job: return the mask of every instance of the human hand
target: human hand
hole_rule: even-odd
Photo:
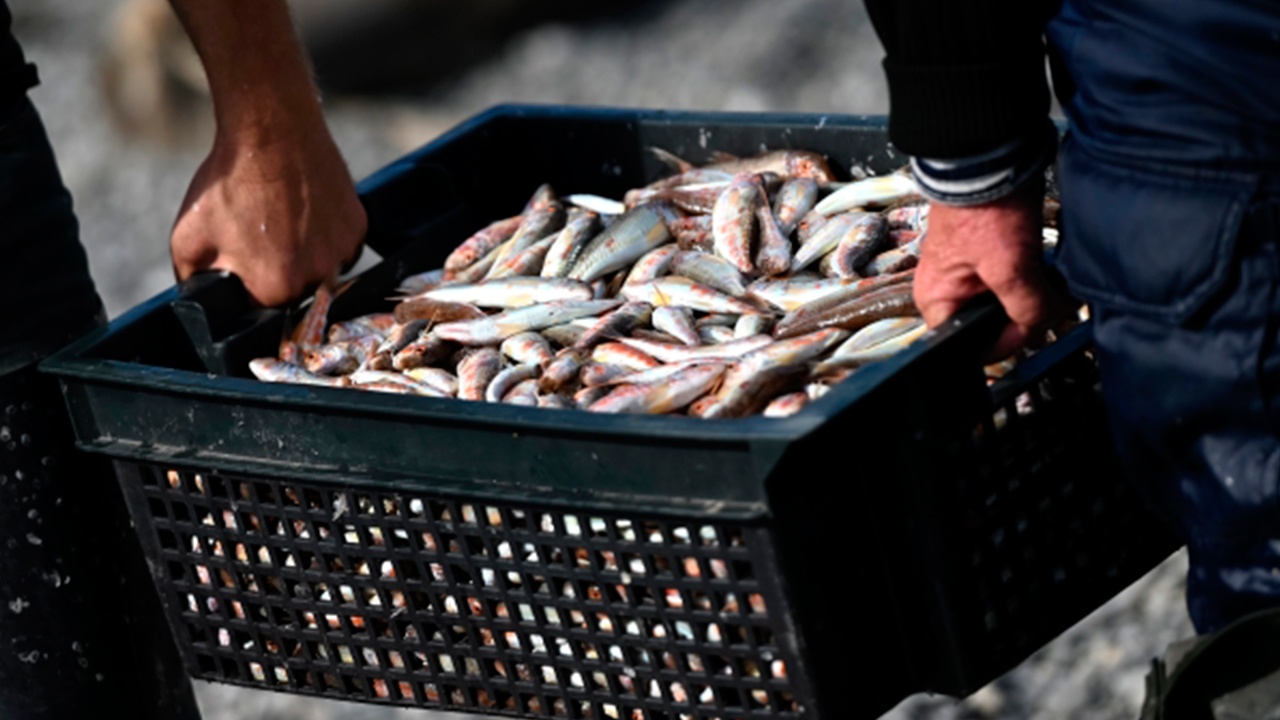
[[[968,207],[955,207],[934,203],[929,215],[929,226],[914,281],[914,299],[928,326],[933,327],[947,320],[972,298],[990,289],[1002,304],[1010,320],[992,351],[992,358],[1004,358],[1036,336],[1065,306],[1065,299],[1057,289],[1046,281],[1042,239],[1042,189],[1034,184],[1014,194],[983,205]]]
[[[335,276],[344,263],[354,262],[367,229],[367,219],[346,166],[322,120],[283,132],[264,133],[248,131],[219,132],[212,151],[193,177],[171,234],[171,250],[176,277],[182,281],[201,270],[222,269],[238,274],[253,299],[266,306],[279,305],[300,296],[309,287]]]

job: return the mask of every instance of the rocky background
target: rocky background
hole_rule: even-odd
[[[553,11],[515,0],[457,3],[440,0],[300,0],[296,5],[297,22],[316,63],[333,132],[356,177],[362,177],[478,111],[499,102],[537,102],[721,110],[883,113],[888,97],[879,68],[881,50],[859,0],[632,0],[616,3],[560,2]],[[166,238],[185,187],[208,146],[210,130],[200,71],[162,0],[8,0],[15,14],[15,32],[41,70],[44,84],[34,91],[75,201],[95,278],[113,316],[172,284]],[[1136,719],[1147,662],[1171,641],[1192,634],[1182,604],[1185,557],[1181,552],[1013,671],[967,699],[911,697],[886,717],[894,720],[1004,718]],[[302,699],[284,695],[197,683],[206,720],[368,720],[444,718],[442,714]],[[857,708],[857,676],[851,674],[849,704]]]

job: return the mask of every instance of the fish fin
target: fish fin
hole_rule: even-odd
[[[723,151],[715,150],[710,153],[711,160],[715,163],[726,163],[739,161],[741,158],[733,154]]]
[[[657,159],[678,173],[682,173],[689,172],[696,169],[696,166],[668,151],[651,145],[648,149],[654,154]]]
[[[328,325],[327,320],[328,312],[334,296],[332,286],[337,276],[333,276],[318,286],[305,313],[294,327],[289,339],[299,345],[317,345],[324,339],[323,335]]]

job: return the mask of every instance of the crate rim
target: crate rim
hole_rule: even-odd
[[[255,379],[170,368],[92,356],[98,346],[150,315],[168,312],[167,306],[185,295],[187,284],[170,287],[45,360],[40,370],[60,378],[65,395],[93,388],[122,389],[189,402],[255,406],[270,412],[337,414],[413,424],[446,423],[480,429],[499,429],[519,435],[560,435],[587,441],[603,438],[622,441],[699,443],[724,450],[747,450],[761,467],[771,466],[790,445],[820,432],[827,423],[843,415],[856,424],[877,424],[876,416],[847,416],[864,398],[896,384],[894,378],[931,366],[930,351],[973,358],[973,372],[980,372],[984,338],[995,339],[993,329],[1003,324],[1004,313],[995,302],[975,303],[893,358],[865,367],[792,416],[783,418],[704,419],[676,416],[604,415],[578,410],[550,412],[545,409],[375,393],[355,393],[336,388],[261,383]],[[884,116],[864,115],[731,112],[510,104],[496,106],[465,120],[418,150],[398,158],[357,185],[363,198],[431,159],[433,152],[502,119],[560,119],[592,122],[814,128],[884,130]],[[88,431],[77,443],[85,450],[109,456],[142,460],[211,461],[227,468],[233,462],[243,471],[294,474],[302,468],[276,467],[267,463],[149,442],[148,438]],[[342,467],[312,467],[306,474],[329,478],[346,474]],[[397,254],[392,252],[382,262],[395,262]]]
[[[681,109],[644,108],[604,105],[536,103],[499,103],[469,117],[412,151],[375,171],[357,184],[357,192],[364,194],[390,181],[436,150],[485,125],[508,118],[560,119],[571,118],[578,120],[639,122],[662,124],[693,123],[743,125],[769,125],[789,127],[803,125],[821,129],[826,127],[879,129],[887,126],[888,114],[865,114],[794,112],[712,111]],[[896,153],[891,144],[888,151]]]
[[[679,439],[718,443],[788,441],[807,435],[881,385],[884,380],[905,371],[931,349],[957,340],[957,336],[972,324],[983,322],[992,307],[971,307],[925,335],[920,341],[892,358],[866,367],[792,416],[780,418],[757,416],[728,419],[711,419],[664,415],[614,415],[575,410],[550,411],[546,409],[382,393],[356,393],[347,389],[284,384],[86,356],[89,352],[146,315],[162,311],[181,295],[181,285],[163,291],[42,361],[39,370],[61,378],[233,401],[396,416],[405,419],[457,421],[487,426],[517,423],[534,431]]]

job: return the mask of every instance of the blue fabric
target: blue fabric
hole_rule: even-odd
[[[1063,238],[1058,262],[1074,293],[1091,303],[1103,386],[1120,455],[1145,496],[1180,532],[1190,548],[1187,606],[1197,631],[1210,633],[1253,611],[1280,605],[1280,181],[1280,3],[1262,0],[1067,0],[1047,31],[1056,60],[1069,76],[1062,102],[1071,126],[1060,160]]]
[[[1074,83],[1075,93],[1062,104],[1080,142],[1098,153],[1143,158],[1157,162],[1264,170],[1280,168],[1280,29],[1280,4],[1273,0],[1065,0],[1058,15],[1048,25],[1047,36]]]

